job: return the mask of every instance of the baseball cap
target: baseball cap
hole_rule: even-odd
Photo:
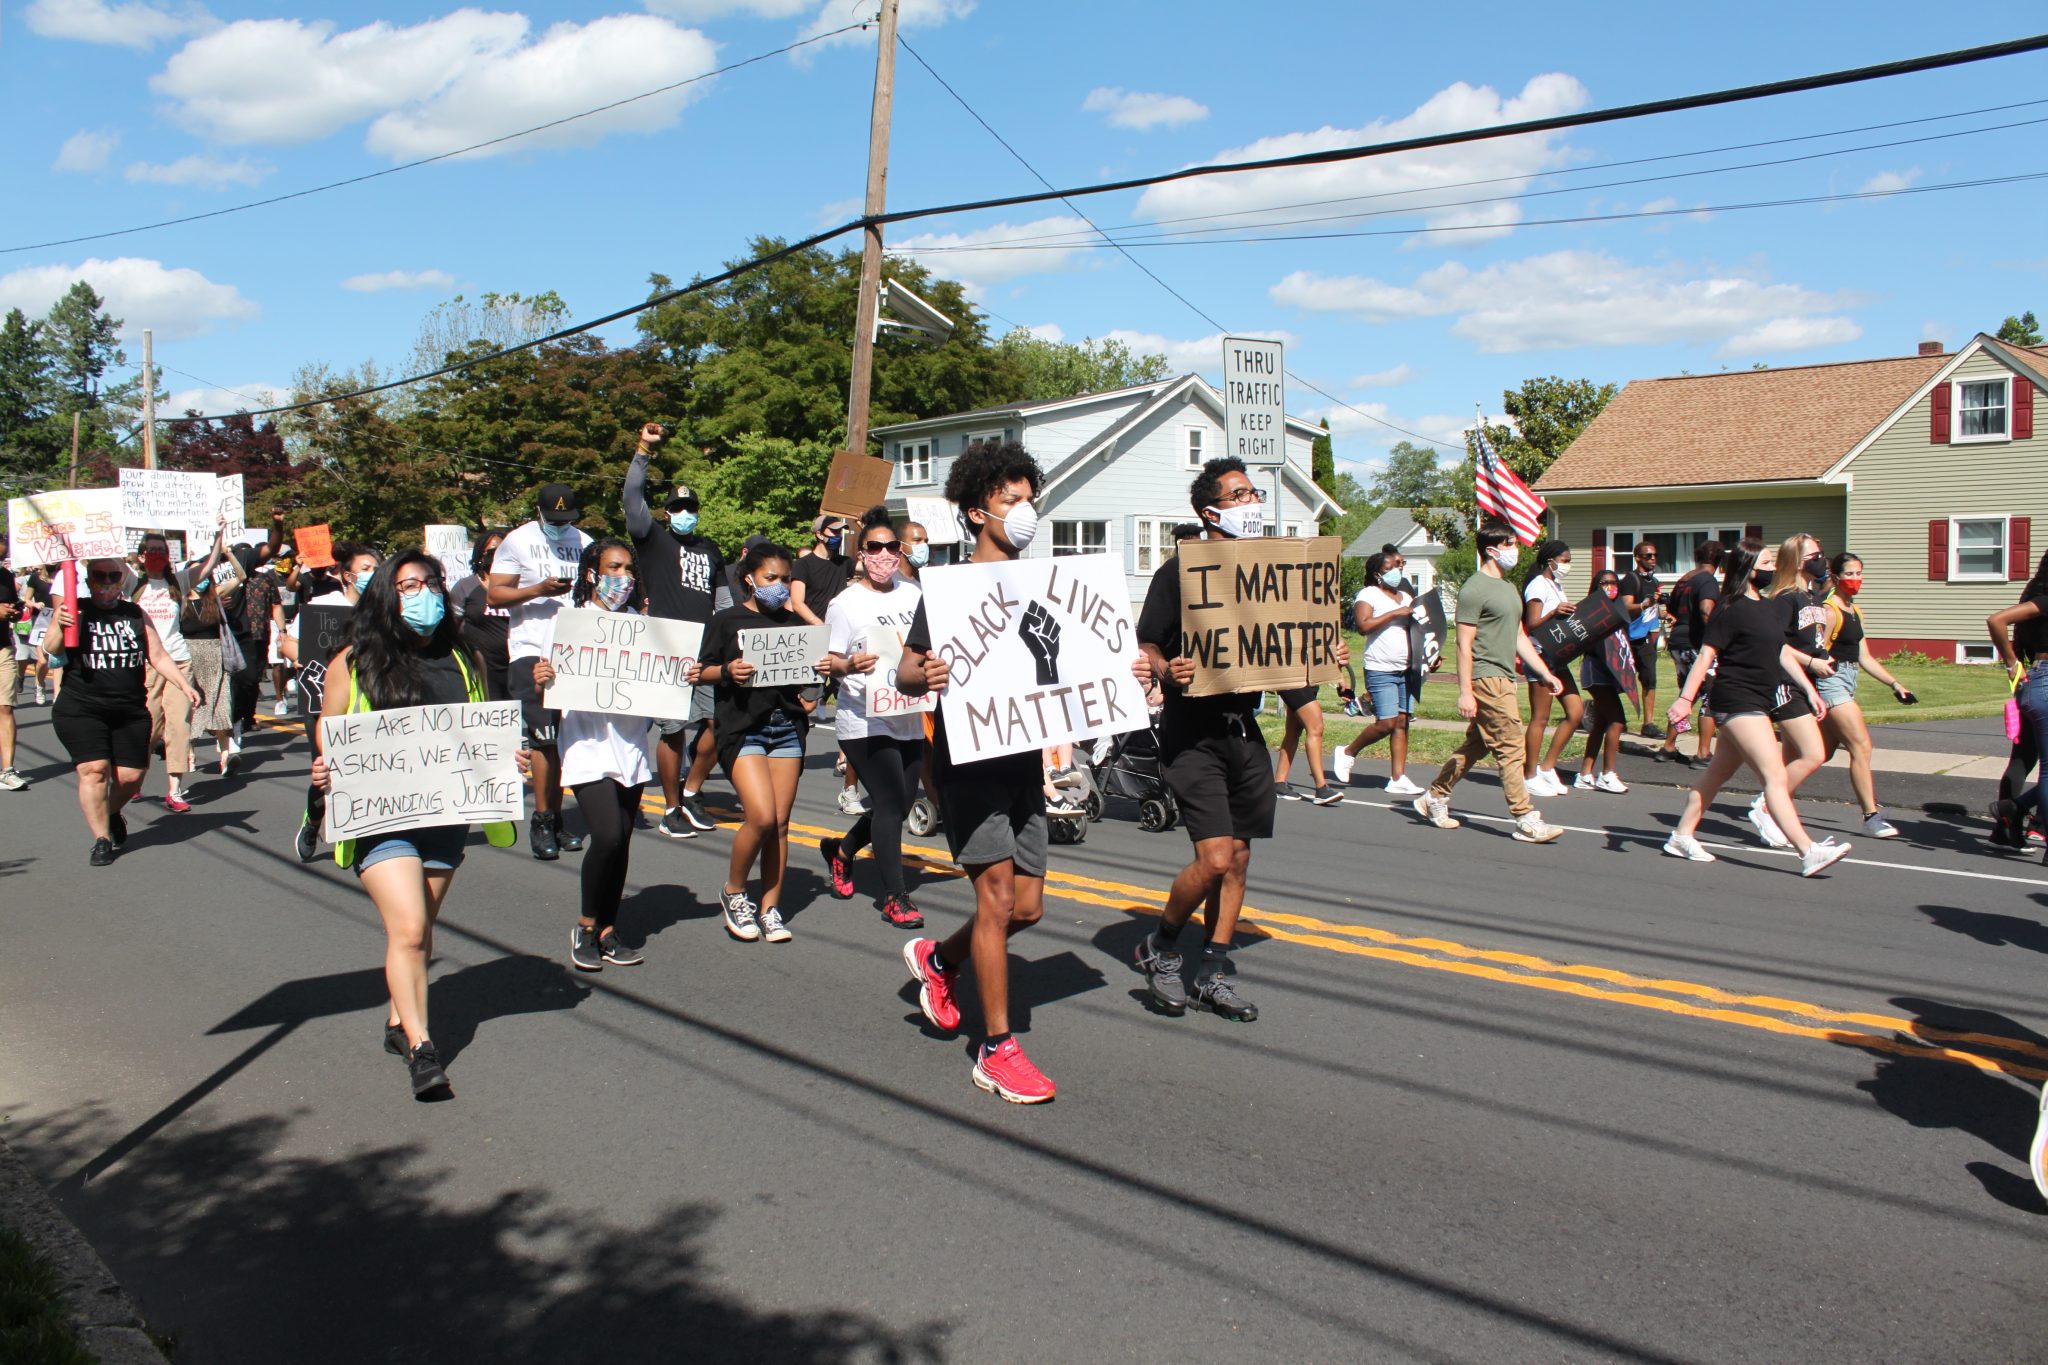
[[[814,534],[825,529],[829,526],[841,524],[844,519],[835,515],[823,514],[814,519],[813,526]]]
[[[539,515],[549,522],[559,524],[574,522],[580,519],[582,511],[577,494],[569,485],[557,482],[543,485],[537,490],[536,501]]]
[[[678,484],[672,488],[666,503],[666,510],[670,512],[700,509],[700,500],[697,491],[688,485]]]

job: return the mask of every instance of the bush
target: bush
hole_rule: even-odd
[[[1915,667],[1951,664],[1952,661],[1936,658],[1916,650],[1904,649],[1886,656],[1883,661],[1889,667]]]

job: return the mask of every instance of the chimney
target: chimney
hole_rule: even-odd
[[[1918,355],[1923,356],[1935,356],[1943,354],[1944,349],[1941,342],[1932,340],[1924,340],[1918,343]]]

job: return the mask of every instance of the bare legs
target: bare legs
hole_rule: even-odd
[[[386,1022],[403,1026],[409,1049],[428,1039],[427,970],[431,959],[434,924],[453,879],[453,869],[425,869],[418,858],[390,858],[364,870],[360,879],[379,911],[387,936],[385,970],[392,1007]]]
[[[1044,877],[1017,873],[1013,860],[1006,858],[994,863],[969,866],[967,870],[975,890],[976,908],[973,918],[939,943],[938,957],[949,968],[956,968],[971,957],[983,1012],[985,1037],[1009,1034],[1007,939],[1039,921],[1043,908]]]
[[[743,820],[735,833],[724,890],[730,894],[744,891],[748,874],[758,855],[762,888],[759,904],[763,909],[779,906],[787,856],[789,822],[802,767],[802,758],[769,758],[758,753],[735,758],[730,774],[743,808]]]
[[[1731,717],[1723,727],[1720,745],[1702,778],[1689,793],[1675,833],[1689,837],[1694,836],[1705,810],[1740,765],[1747,763],[1763,782],[1766,810],[1802,856],[1813,842],[1800,823],[1788,783],[1786,767],[1769,718],[1759,713]]]
[[[1285,784],[1297,744],[1306,736],[1308,762],[1315,788],[1320,791],[1326,784],[1323,756],[1324,718],[1319,696],[1286,714],[1275,783]]]
[[[76,765],[79,806],[94,840],[110,837],[112,819],[137,795],[146,776],[146,769],[116,768],[110,760],[98,760]]]

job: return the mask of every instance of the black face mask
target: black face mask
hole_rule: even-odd
[[[1750,580],[1751,584],[1760,592],[1768,591],[1775,578],[1775,571],[1758,570],[1752,573]]]
[[[1805,574],[1816,583],[1825,583],[1830,576],[1829,563],[1823,555],[1815,554],[1807,558],[1803,563],[1802,567]]]

